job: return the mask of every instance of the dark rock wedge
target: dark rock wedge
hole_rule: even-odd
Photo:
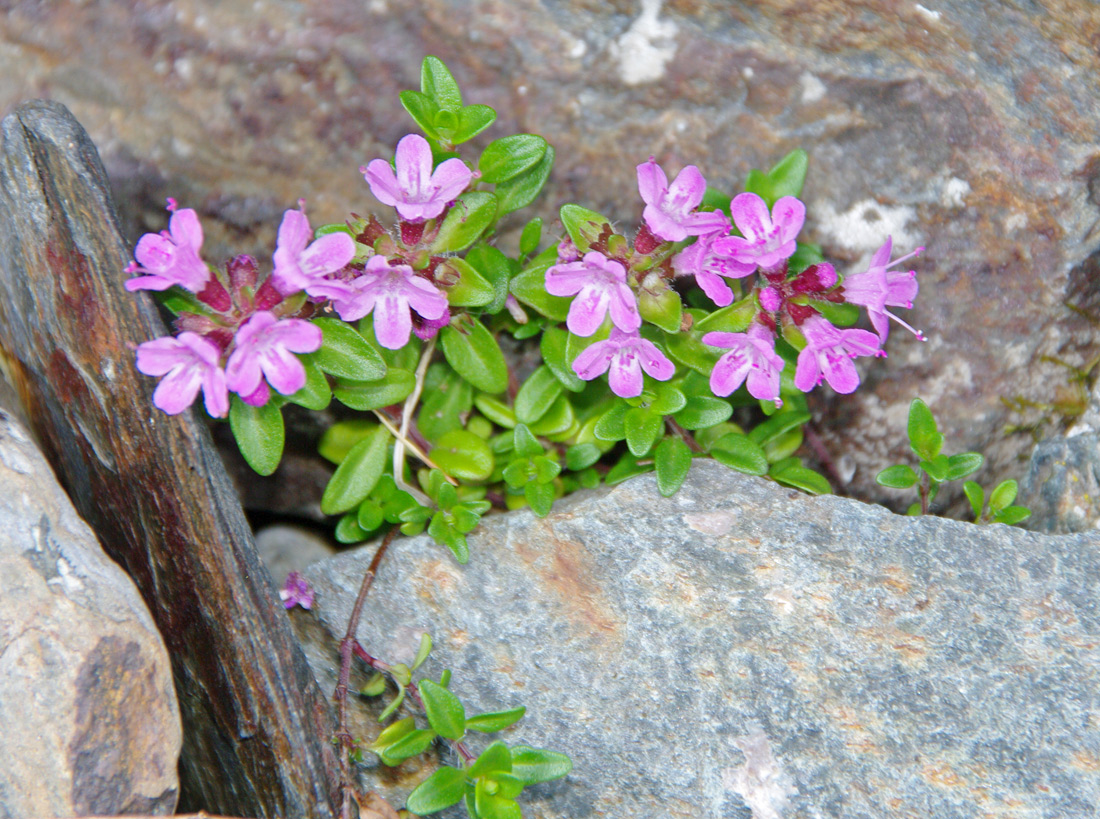
[[[526,511],[490,518],[470,538],[471,562],[461,567],[426,537],[394,541],[370,592],[358,636],[368,652],[391,661],[410,661],[422,630],[437,643],[424,673],[453,669],[451,687],[473,713],[527,705],[527,716],[501,738],[570,753],[575,769],[566,779],[533,788],[523,802],[526,819],[606,817],[721,819],[883,819],[887,817],[1087,817],[1100,813],[1100,535],[1045,536],[1015,528],[895,515],[882,508],[835,497],[812,498],[729,470],[713,461],[696,461],[680,494],[661,498],[650,475],[605,491],[575,495],[541,521]],[[328,630],[305,639],[320,678],[332,679],[332,642],[341,635],[373,548],[369,547],[305,569],[318,594],[313,614],[297,613],[302,632]],[[399,806],[412,776],[403,768],[385,778],[384,794]],[[479,752],[488,742],[473,734],[470,745]]]
[[[0,343],[5,363],[47,455],[81,515],[94,528],[107,552],[134,578],[168,646],[181,707],[185,735],[181,768],[182,806],[241,816],[331,817],[336,761],[329,742],[331,712],[297,647],[269,575],[258,559],[246,520],[207,431],[190,413],[170,419],[151,406],[152,381],[135,371],[133,347],[166,332],[150,299],[124,291],[128,251],[118,232],[106,177],[94,145],[68,111],[56,102],[30,102],[3,119],[0,166]]]

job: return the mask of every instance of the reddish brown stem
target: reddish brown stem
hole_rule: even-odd
[[[704,450],[689,432],[670,416],[665,419],[668,426],[678,437],[680,437],[693,453],[699,454],[704,452]]]

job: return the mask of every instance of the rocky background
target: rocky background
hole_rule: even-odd
[[[468,0],[183,2],[0,3],[0,114],[29,97],[50,97],[68,105],[98,145],[114,185],[126,238],[165,226],[164,197],[173,196],[202,213],[212,260],[239,251],[269,256],[281,211],[305,196],[315,219],[328,222],[373,206],[357,166],[389,153],[411,124],[396,100],[399,90],[417,86],[421,57],[436,53],[453,69],[469,100],[491,104],[503,114],[495,135],[521,130],[542,133],[559,151],[548,192],[529,210],[552,220],[559,204],[574,200],[630,225],[640,214],[632,167],[652,154],[669,169],[697,163],[714,185],[733,190],[751,167],[767,167],[796,146],[810,151],[808,231],[841,270],[858,267],[890,233],[898,250],[928,246],[919,264],[920,300],[908,318],[931,338],[926,345],[896,332],[886,361],[865,362],[866,384],[855,396],[841,400],[821,390],[814,401],[826,440],[856,496],[883,499],[872,480],[878,469],[905,455],[903,433],[908,402],[918,394],[931,405],[951,446],[982,450],[992,459],[981,481],[1021,476],[1035,439],[1026,431],[1006,435],[1006,425],[1035,425],[1038,437],[1059,431],[1083,409],[1087,390],[1074,374],[1100,351],[1095,316],[1100,315],[1100,101],[1092,81],[1100,72],[1100,9],[1087,0],[904,2],[661,0]],[[1017,397],[1033,405],[1018,414],[1004,403]]]

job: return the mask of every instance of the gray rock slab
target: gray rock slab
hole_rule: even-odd
[[[527,705],[529,714],[503,738],[569,752],[576,766],[567,779],[533,788],[524,808],[526,817],[695,817],[880,819],[884,817],[1086,817],[1100,812],[1100,588],[1100,537],[1090,535],[1046,536],[1000,525],[978,526],[943,519],[899,517],[882,508],[833,497],[812,498],[701,460],[678,495],[661,499],[651,475],[609,489],[572,496],[544,520],[525,512],[490,518],[470,538],[472,558],[464,568],[425,537],[395,541],[371,591],[357,636],[368,652],[393,662],[410,660],[420,631],[432,633],[437,647],[424,670],[432,676],[453,668],[452,689],[476,712]],[[332,690],[335,650],[373,547],[365,547],[307,569],[318,593],[314,612],[294,617],[320,682]],[[415,779],[408,768],[376,777],[381,790],[399,805]],[[369,714],[359,713],[357,726],[370,726]]]
[[[291,572],[300,571],[312,563],[331,557],[336,551],[329,541],[312,531],[301,527],[281,524],[269,526],[257,531],[255,540],[258,554],[270,573],[276,585],[281,587]]]
[[[133,581],[104,554],[92,530],[81,520],[28,433],[12,412],[0,407],[0,591],[0,726],[0,817],[173,814],[179,794],[177,764],[182,743],[180,719],[168,653]]]
[[[30,97],[48,96],[70,106],[103,151],[128,240],[165,228],[165,196],[200,209],[212,262],[243,251],[270,258],[281,213],[305,196],[315,225],[370,211],[373,203],[357,167],[375,157],[387,157],[412,124],[398,103],[398,91],[417,87],[424,54],[441,56],[456,73],[468,100],[494,105],[503,116],[488,138],[524,130],[544,134],[558,151],[548,193],[531,209],[552,233],[559,205],[570,200],[604,213],[628,229],[641,213],[633,166],[653,155],[671,171],[694,162],[718,188],[730,188],[798,146],[810,151],[807,233],[845,273],[865,262],[889,232],[898,250],[927,246],[918,264],[921,295],[908,319],[932,338],[923,346],[897,330],[884,360],[860,362],[867,383],[851,398],[817,400],[814,407],[834,457],[849,454],[853,495],[884,498],[873,478],[882,467],[908,456],[904,433],[907,404],[918,394],[932,407],[951,445],[990,457],[982,482],[1020,477],[1019,456],[1031,454],[1029,436],[1004,437],[1003,426],[1023,422],[1000,401],[1017,395],[1042,403],[1067,382],[1067,370],[1043,355],[1080,365],[1096,354],[1096,330],[1066,302],[1094,310],[1100,299],[1095,273],[1100,197],[1099,11],[1089,0],[1005,3],[974,0],[836,2],[832,0],[612,0],[418,0],[335,0],[317,5],[288,0],[124,4],[10,1],[0,22],[0,112]]]

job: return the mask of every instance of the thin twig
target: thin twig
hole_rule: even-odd
[[[666,416],[665,420],[670,430],[680,438],[689,448],[693,452],[697,454],[706,452],[703,448],[685,428],[670,416]]]
[[[442,471],[418,445],[409,438],[402,438],[400,430],[386,417],[386,415],[378,410],[374,410],[374,414],[385,427],[420,460],[431,468],[439,469]],[[453,484],[457,486],[457,482],[444,472],[445,477]]]
[[[397,532],[397,528],[391,528],[386,534],[374,555],[364,577],[350,616],[347,631],[339,646],[340,666],[337,685],[333,697],[336,704],[338,722],[336,738],[339,744],[339,759],[341,779],[341,819],[351,819],[351,802],[354,797],[349,758],[354,745],[354,740],[350,733],[347,716],[347,701],[353,648],[357,643],[355,636],[366,598],[382,559]]]

